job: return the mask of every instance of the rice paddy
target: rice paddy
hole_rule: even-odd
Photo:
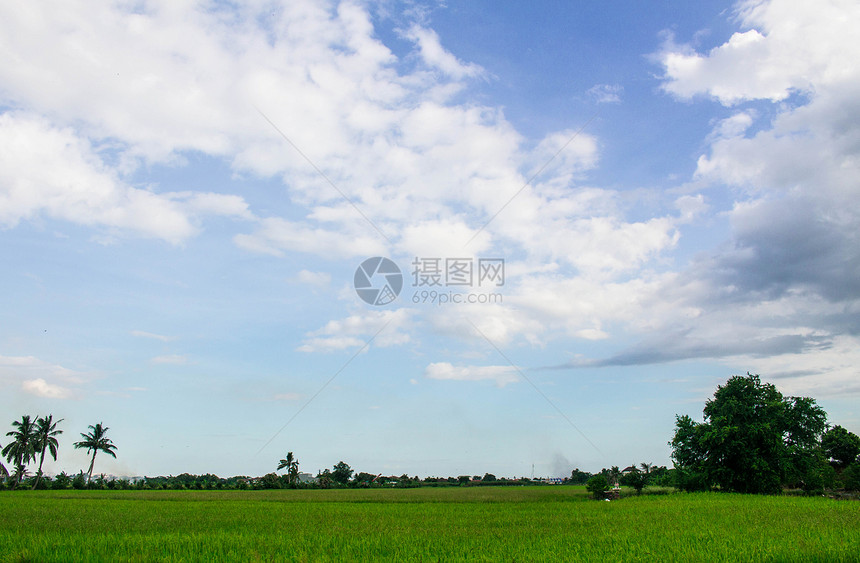
[[[582,486],[545,486],[541,487],[455,487],[449,488],[233,491],[25,491],[0,493],[0,561],[447,561],[561,561],[584,560],[637,561],[860,561],[860,503],[823,498],[747,496],[715,493],[647,495],[608,502],[590,500]]]

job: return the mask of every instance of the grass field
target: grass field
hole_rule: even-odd
[[[463,560],[496,561],[646,560],[655,561],[860,561],[860,503],[817,498],[744,496],[724,494],[681,494],[634,497],[612,502],[591,501],[582,487],[550,486],[344,490],[196,491],[27,491],[0,493],[0,561],[344,561],[355,560],[442,561]]]

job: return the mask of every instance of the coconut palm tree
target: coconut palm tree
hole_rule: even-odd
[[[105,435],[109,428],[102,425],[102,422],[95,425],[89,425],[91,432],[80,434],[85,439],[75,443],[74,447],[78,449],[85,449],[92,452],[92,460],[87,475],[87,482],[90,481],[96,456],[100,450],[116,459],[116,455],[113,450],[116,450],[116,446]]]
[[[35,490],[39,484],[42,476],[42,467],[46,452],[49,452],[52,458],[56,461],[58,448],[58,442],[55,436],[62,434],[63,430],[58,430],[57,426],[63,419],[53,422],[51,414],[46,417],[40,417],[36,419],[34,458],[36,453],[40,454],[40,458],[36,481],[31,489]]]
[[[2,463],[2,458],[0,458],[0,477],[8,477],[8,471]],[[0,451],[2,451],[2,445],[0,445]]]
[[[286,468],[288,472],[288,483],[291,488],[295,486],[298,479],[298,472],[299,462],[294,456],[292,452],[288,452],[286,458],[279,461],[278,470]]]
[[[5,434],[13,438],[12,442],[8,444],[3,448],[2,453],[10,463],[14,464],[15,470],[15,479],[13,483],[13,489],[18,486],[26,472],[26,466],[30,461],[35,459],[35,426],[28,415],[24,415],[20,421],[13,421],[12,426],[16,429]]]

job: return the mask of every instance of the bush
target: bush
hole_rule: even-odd
[[[609,483],[605,476],[601,475],[595,475],[588,480],[586,484],[586,489],[597,499],[601,498],[602,494],[610,488]]]
[[[860,462],[855,462],[847,467],[842,473],[842,477],[845,489],[855,491],[860,490]]]

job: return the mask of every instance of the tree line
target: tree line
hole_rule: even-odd
[[[57,436],[62,433],[52,415],[32,419],[27,415],[12,423],[13,430],[5,435],[12,440],[1,450],[12,472],[0,463],[1,488],[14,489],[24,484],[28,465],[39,460],[35,475],[25,483],[30,488],[151,489],[236,489],[418,487],[547,484],[585,484],[597,498],[613,487],[628,486],[640,493],[647,486],[672,487],[688,491],[714,490],[747,493],[777,494],[787,488],[817,493],[827,489],[860,490],[860,437],[840,426],[828,426],[826,413],[813,399],[804,397],[785,397],[771,384],[762,383],[759,376],[748,374],[744,376],[732,376],[705,404],[702,422],[697,422],[687,415],[676,415],[675,431],[671,441],[673,468],[646,463],[634,464],[623,469],[616,466],[593,473],[574,469],[569,477],[559,480],[496,477],[492,474],[449,477],[386,476],[354,471],[344,460],[314,476],[299,473],[299,459],[290,451],[278,462],[276,470],[261,477],[238,476],[223,478],[211,474],[146,477],[135,479],[105,479],[103,475],[92,479],[96,456],[100,451],[115,458],[116,447],[106,435],[108,428],[101,423],[91,425],[74,447],[92,454],[88,470],[71,477],[63,472],[52,479],[42,474],[42,465],[47,454],[56,460],[58,455]]]
[[[42,468],[46,454],[57,461],[59,445],[56,437],[64,432],[57,427],[64,419],[54,420],[51,414],[33,419],[28,414],[12,422],[13,430],[5,434],[12,440],[0,451],[13,470],[12,474],[0,461],[0,475],[5,479],[4,484],[13,489],[19,487],[27,474],[27,466],[38,458],[38,468],[35,476],[32,480],[31,488],[35,490],[49,480],[43,477]],[[89,426],[89,432],[81,433],[82,440],[74,443],[75,449],[84,449],[93,455],[86,475],[86,482],[90,483],[97,453],[102,452],[115,458],[116,447],[106,435],[108,428],[101,423]],[[80,477],[83,481],[83,470]]]

